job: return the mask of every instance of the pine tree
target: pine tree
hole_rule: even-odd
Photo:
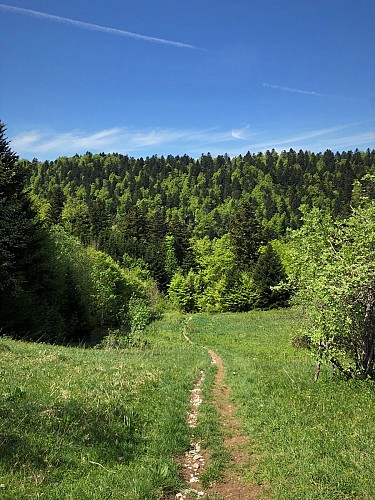
[[[25,190],[27,172],[25,163],[17,161],[18,157],[10,148],[6,137],[4,124],[0,123],[0,329],[5,333],[17,336],[23,335],[43,337],[47,332],[47,324],[51,326],[54,336],[61,336],[63,328],[57,306],[58,302],[56,284],[56,272],[51,260],[48,236],[38,220],[32,208],[30,199]]]
[[[231,244],[239,264],[244,268],[251,266],[257,259],[259,247],[263,244],[263,235],[262,230],[255,213],[254,207],[252,202],[245,202],[235,213],[230,223],[229,231]]]
[[[64,205],[66,201],[66,198],[61,187],[62,186],[55,186],[53,189],[49,198],[50,208],[50,216],[52,224],[61,224],[61,217]]]
[[[279,256],[275,251],[269,242],[264,252],[260,255],[253,272],[253,278],[259,297],[255,306],[262,308],[279,307],[285,306],[289,297],[289,293],[284,289],[275,289],[286,277],[285,271]]]
[[[24,168],[24,164],[17,163],[18,157],[10,148],[9,143],[5,135],[6,129],[4,124],[0,122],[0,290],[7,290],[15,293],[21,285],[23,278],[19,274],[17,267],[17,262],[26,250],[27,241],[30,230],[34,224],[34,215],[31,210],[30,204],[24,192],[24,188],[26,173]]]

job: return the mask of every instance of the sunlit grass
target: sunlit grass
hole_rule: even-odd
[[[219,419],[210,395],[215,372],[208,353],[198,345],[210,346],[223,358],[226,369],[226,383],[230,385],[257,464],[252,470],[244,471],[245,480],[269,485],[265,494],[277,499],[375,499],[375,402],[373,386],[365,382],[349,382],[335,378],[328,368],[322,370],[318,383],[313,383],[314,361],[306,352],[293,348],[289,340],[298,325],[298,312],[289,310],[237,314],[195,315],[186,327],[196,347],[182,340],[183,317],[169,313],[161,322],[153,323],[147,332],[148,348],[122,351],[67,348],[0,339],[0,498],[96,499],[115,498],[153,500],[182,487],[174,457],[183,454],[189,447],[191,436],[185,418],[189,408],[189,393],[203,368],[206,374],[199,427],[194,431],[204,447],[212,450],[211,465],[202,476],[206,484],[219,478],[229,459],[222,445],[223,436],[218,426]]]
[[[333,377],[329,368],[322,372],[318,383],[313,383],[314,361],[306,352],[293,348],[289,341],[298,323],[298,312],[290,310],[282,311],[254,312],[245,314],[208,316],[196,315],[191,323],[191,337],[198,343],[210,346],[222,356],[227,367],[227,383],[235,389],[233,395],[240,408],[240,414],[247,432],[258,456],[258,465],[255,471],[249,471],[247,479],[269,484],[272,497],[282,499],[294,499],[307,498],[316,499],[375,498],[375,395],[373,386],[365,382],[347,382]]]
[[[119,498],[148,500],[159,497],[162,491],[174,491],[179,487],[178,468],[172,457],[184,452],[189,446],[190,433],[185,420],[189,405],[189,392],[201,369],[209,366],[211,360],[204,350],[187,345],[180,339],[181,317],[170,316],[157,326],[153,325],[147,334],[150,348],[141,350],[117,351],[87,350],[0,340],[0,373],[2,381],[0,399],[0,498],[53,498],[90,499]]]

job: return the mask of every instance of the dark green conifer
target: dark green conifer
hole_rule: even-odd
[[[264,251],[259,257],[253,272],[253,278],[259,297],[255,305],[260,308],[282,307],[286,305],[290,294],[283,288],[273,288],[279,286],[286,278],[285,271],[279,256],[275,251],[269,242]]]

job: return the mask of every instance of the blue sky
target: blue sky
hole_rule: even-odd
[[[53,159],[59,156],[87,152],[120,152],[134,157],[168,154],[188,154],[198,158],[202,153],[235,155],[268,150],[307,149],[313,151],[375,148],[375,0],[105,0],[9,0],[0,4],[1,82],[0,119],[5,122],[12,149],[24,158]]]

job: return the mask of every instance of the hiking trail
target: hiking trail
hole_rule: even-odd
[[[209,450],[202,450],[200,443],[195,439],[193,431],[189,451],[177,461],[181,464],[181,476],[186,484],[186,488],[175,495],[175,499],[181,500],[207,497],[243,500],[252,500],[259,499],[263,490],[262,486],[245,484],[241,479],[241,471],[252,467],[252,454],[249,450],[249,441],[243,430],[242,425],[236,417],[237,408],[233,403],[231,396],[231,388],[224,383],[225,369],[222,358],[211,349],[206,348],[211,358],[211,362],[216,365],[217,369],[213,388],[214,404],[220,415],[220,422],[224,439],[224,445],[230,453],[231,461],[224,473],[223,481],[216,483],[205,489],[201,486],[200,475],[210,458]],[[202,395],[201,386],[206,375],[201,371],[200,376],[191,391],[190,404],[190,411],[187,418],[187,422],[190,428],[194,429],[197,425],[199,417],[199,407],[202,401]],[[193,344],[186,331],[187,324],[193,317],[189,317],[185,324],[181,334],[187,342]]]

